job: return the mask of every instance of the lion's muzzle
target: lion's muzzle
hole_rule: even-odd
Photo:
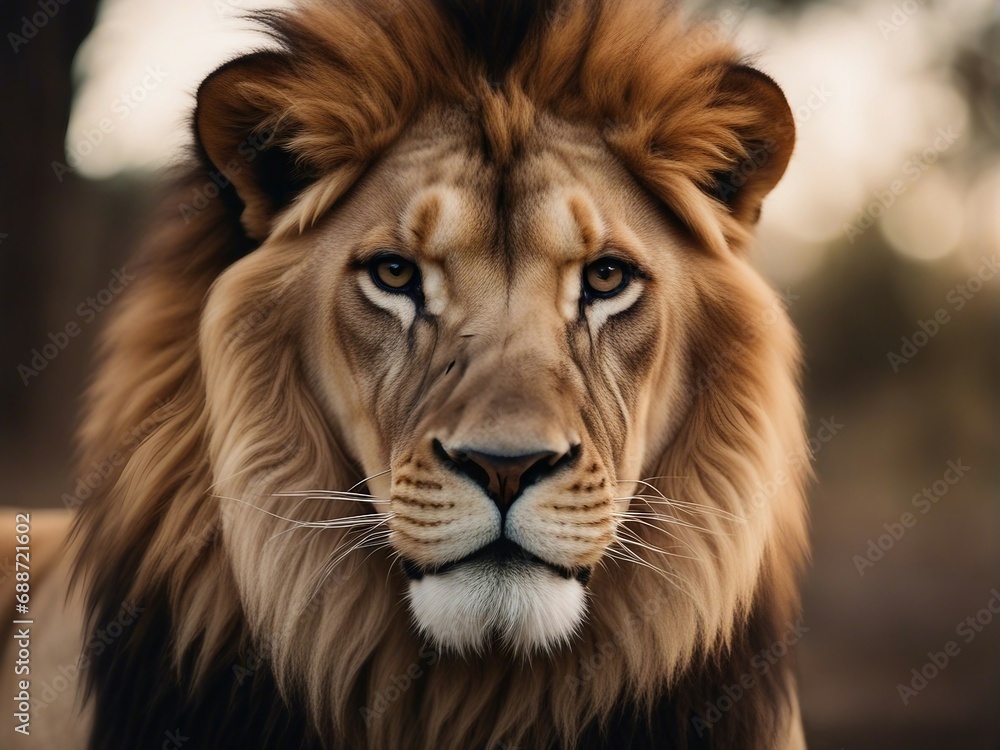
[[[503,517],[508,509],[527,487],[546,478],[573,463],[579,455],[579,445],[572,445],[568,451],[561,453],[555,450],[539,451],[517,455],[498,455],[473,448],[461,447],[446,447],[436,440],[433,444],[435,454],[446,467],[470,478],[482,487],[487,496],[496,504]]]

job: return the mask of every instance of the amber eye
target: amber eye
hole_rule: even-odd
[[[631,275],[629,266],[623,261],[610,257],[597,259],[584,268],[583,280],[585,293],[591,298],[607,298],[618,294],[628,285]]]
[[[375,258],[370,265],[371,276],[376,285],[389,292],[404,293],[410,293],[415,290],[419,282],[419,274],[415,263],[395,254],[384,254]]]

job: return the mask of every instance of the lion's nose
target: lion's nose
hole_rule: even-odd
[[[451,467],[479,484],[503,513],[528,486],[543,479],[572,461],[578,451],[576,445],[565,453],[554,451],[543,451],[510,456],[498,455],[471,448],[446,447],[435,440],[435,452]]]

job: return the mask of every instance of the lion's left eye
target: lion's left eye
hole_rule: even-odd
[[[583,279],[584,290],[588,298],[607,298],[617,295],[627,287],[631,279],[631,269],[624,261],[610,257],[604,257],[589,264],[584,268]]]
[[[398,293],[412,293],[419,285],[419,273],[415,263],[395,254],[384,254],[375,258],[370,264],[370,274],[375,284],[386,291]]]

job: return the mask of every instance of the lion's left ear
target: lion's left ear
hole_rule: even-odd
[[[718,90],[716,101],[717,106],[740,113],[738,119],[731,126],[739,140],[744,155],[725,169],[714,173],[715,183],[709,191],[727,206],[735,218],[749,224],[755,223],[759,217],[762,201],[783,175],[791,156],[795,141],[795,125],[792,112],[781,89],[769,76],[745,65],[731,65],[723,75]]]
[[[294,75],[290,58],[283,52],[260,52],[236,59],[216,70],[203,82],[198,91],[195,118],[196,138],[205,155],[221,177],[212,181],[231,181],[242,204],[241,222],[248,236],[257,241],[265,239],[271,230],[273,217],[316,178],[309,168],[291,152],[290,144],[299,129],[288,99],[288,91]]]

